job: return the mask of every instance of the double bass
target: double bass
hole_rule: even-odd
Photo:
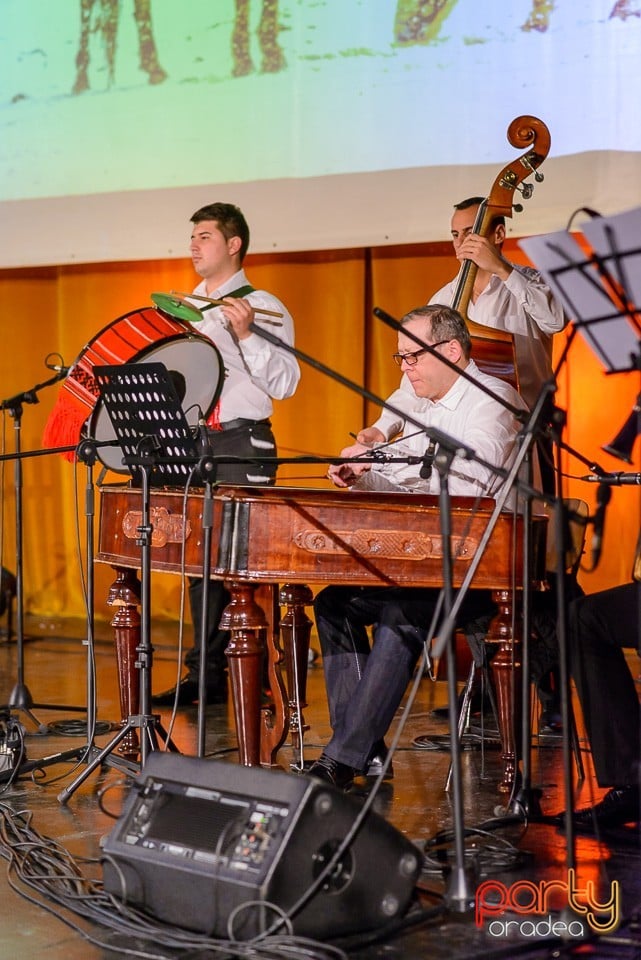
[[[514,204],[514,193],[518,190],[524,200],[530,199],[534,190],[534,184],[524,182],[531,176],[538,182],[543,181],[543,175],[538,169],[548,155],[551,141],[550,132],[543,121],[530,115],[523,115],[514,119],[508,127],[507,138],[510,144],[517,148],[529,147],[525,153],[505,166],[497,176],[488,196],[480,206],[473,228],[474,233],[483,236],[488,235],[497,217],[512,217],[513,211],[519,212],[523,209],[520,203]],[[518,378],[514,353],[513,337],[510,333],[476,323],[468,318],[468,309],[478,268],[472,260],[464,260],[460,267],[451,304],[465,319],[472,338],[475,361],[483,371],[506,380],[518,389]]]

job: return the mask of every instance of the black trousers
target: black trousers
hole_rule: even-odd
[[[273,485],[276,475],[276,464],[260,461],[277,455],[276,445],[270,422],[266,420],[246,423],[225,431],[210,431],[210,440],[214,456],[237,457],[239,462],[218,464],[216,482],[243,485]],[[208,612],[206,636],[206,649],[207,665],[206,678],[208,688],[222,687],[226,682],[226,660],[225,651],[229,641],[229,632],[219,629],[220,617],[231,598],[222,581],[208,580],[205,585],[208,592]],[[194,645],[185,653],[185,664],[190,678],[197,680],[199,674],[201,627],[204,585],[202,578],[192,578],[189,585],[189,596],[194,635]]]
[[[598,782],[600,786],[618,787],[639,782],[641,753],[641,714],[636,686],[623,652],[624,648],[639,648],[641,616],[641,583],[633,582],[580,598],[571,604],[569,618],[570,667],[575,681],[589,739]]]

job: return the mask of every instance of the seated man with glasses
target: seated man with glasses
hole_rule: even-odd
[[[377,773],[385,754],[384,737],[400,703],[422,649],[440,593],[439,589],[419,588],[328,586],[317,595],[314,606],[317,627],[323,655],[323,664],[333,735],[322,754],[309,769],[311,774],[339,788],[349,789],[356,775]],[[395,358],[413,386],[414,400],[404,411],[427,428],[434,428],[473,449],[481,461],[454,456],[447,476],[451,494],[466,496],[495,496],[503,481],[488,465],[507,469],[515,456],[519,421],[513,411],[525,410],[525,404],[511,385],[481,372],[470,358],[470,336],[461,315],[447,306],[433,305],[415,309],[403,318]],[[330,467],[329,476],[338,487],[359,486],[369,474],[381,474],[392,484],[409,492],[437,494],[440,480],[438,471],[430,468],[429,439],[424,432],[406,422],[401,446],[416,455],[409,464],[369,459]],[[491,614],[494,608],[489,591],[470,590],[460,611],[461,624]],[[340,457],[358,457],[371,452],[371,447],[358,443],[343,450]],[[508,406],[479,389],[475,383],[483,384]],[[433,349],[418,349],[410,334]],[[387,448],[387,454],[397,454],[400,444]],[[372,645],[365,628],[374,625]]]

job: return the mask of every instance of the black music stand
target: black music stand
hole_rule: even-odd
[[[519,243],[544,277],[574,323],[569,342],[579,331],[604,366],[607,374],[621,373],[639,370],[639,343],[641,332],[641,250],[638,239],[641,231],[641,207],[630,211],[609,218],[596,217],[582,227],[584,236],[591,249],[586,250],[566,231],[528,238]],[[559,366],[564,362],[569,348],[568,342]]]
[[[151,565],[150,553],[153,528],[150,519],[150,485],[168,485],[187,480],[200,458],[173,381],[165,365],[161,363],[139,363],[126,365],[94,367],[94,374],[99,390],[123,453],[123,463],[130,471],[134,484],[142,488],[142,518],[137,542],[141,549],[141,632],[136,665],[140,672],[140,712],[128,718],[116,735],[93,759],[77,778],[59,794],[58,800],[64,804],[80,784],[105,760],[132,729],[140,729],[141,767],[145,764],[150,750],[158,749],[158,733],[162,736],[166,749],[178,751],[159,721],[161,717],[150,713],[153,648],[151,641],[150,595]]]
[[[586,210],[591,218],[582,228],[586,243],[580,245],[567,230],[526,239],[520,244],[544,277],[572,319],[573,327],[555,373],[555,379],[565,360],[574,337],[579,331],[605,368],[606,375],[640,370],[641,317],[638,306],[641,302],[641,247],[638,240],[641,229],[641,207],[607,218]],[[567,612],[565,607],[561,566],[565,550],[563,537],[567,524],[558,504],[555,519],[557,534],[561,538],[557,576],[559,603],[558,624],[562,720],[564,728],[563,763],[565,786],[565,829],[567,866],[572,869],[576,863],[574,824],[571,813],[574,809],[571,758],[568,733],[571,721],[569,663],[567,647]],[[605,483],[599,483],[599,494],[607,494],[606,504],[611,490]],[[560,454],[560,446],[570,449],[557,438],[556,443]],[[590,467],[603,475],[597,464]]]

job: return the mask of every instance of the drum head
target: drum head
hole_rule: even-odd
[[[224,378],[224,366],[219,352],[213,343],[202,335],[177,335],[166,339],[131,361],[136,363],[159,362],[164,364],[172,377],[188,423],[195,427],[202,414],[206,419],[213,410],[221,392]],[[90,435],[97,441],[107,441],[116,439],[116,435],[103,402],[98,399],[90,421]],[[119,446],[98,448],[98,456],[102,463],[111,470],[121,473],[129,473],[129,469],[122,464],[122,451]]]

